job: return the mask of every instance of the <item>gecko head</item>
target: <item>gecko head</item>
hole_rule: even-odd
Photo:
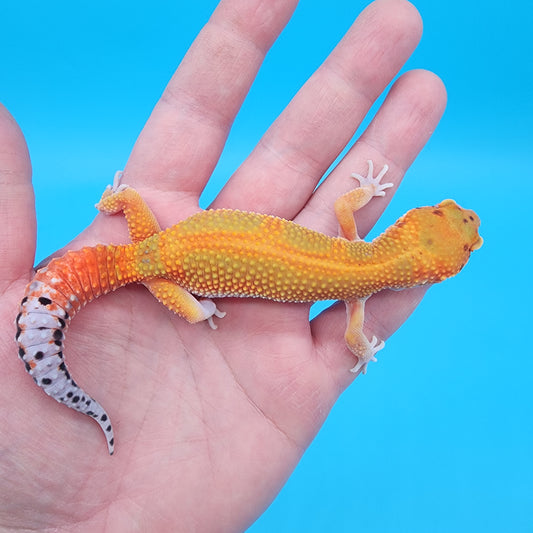
[[[471,252],[480,248],[483,242],[479,234],[480,219],[473,211],[461,208],[454,200],[445,200],[436,206],[420,208],[415,210],[415,215],[419,222],[418,227],[418,237],[421,255],[425,258],[423,262],[429,267],[429,280],[433,282],[440,281],[458,273],[468,261]]]
[[[481,247],[483,243],[483,239],[479,234],[480,219],[474,211],[462,208],[455,201],[447,199],[434,207],[434,214],[440,214],[445,218],[449,227],[450,238],[458,239],[462,239],[463,249],[469,252],[475,251]]]

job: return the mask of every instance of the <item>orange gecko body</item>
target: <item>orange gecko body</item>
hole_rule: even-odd
[[[350,241],[341,237],[330,237],[277,217],[232,210],[204,211],[137,244],[136,260],[127,267],[127,277],[141,279],[160,277],[170,280],[194,294],[207,297],[258,297],[287,302],[310,302],[319,300],[364,298],[385,288],[401,289],[442,280],[456,274],[466,262],[470,254],[470,243],[465,240],[464,247],[451,246],[437,254],[434,250],[443,242],[457,242],[461,228],[456,229],[449,222],[454,213],[463,217],[461,208],[450,201],[436,207],[413,209],[373,242]],[[475,232],[475,219],[467,222]]]

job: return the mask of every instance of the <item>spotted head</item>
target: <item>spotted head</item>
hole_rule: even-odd
[[[454,200],[446,200],[435,206],[416,209],[411,212],[418,223],[417,239],[422,261],[426,265],[431,265],[431,274],[433,278],[429,282],[436,282],[456,274],[462,269],[469,259],[471,252],[477,250],[482,246],[483,240],[479,234],[480,219],[474,211],[462,208]]]

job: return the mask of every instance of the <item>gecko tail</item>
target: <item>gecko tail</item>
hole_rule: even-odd
[[[25,366],[26,370],[32,377],[36,384],[57,401],[96,420],[104,433],[110,455],[114,453],[114,438],[113,429],[108,415],[101,405],[76,384],[68,371],[63,355],[63,344],[64,334],[71,319],[79,308],[79,301],[75,302],[72,296],[67,297],[55,287],[43,280],[35,280],[29,284],[20,306],[20,311],[16,319],[16,334],[15,339],[18,345],[18,353]]]

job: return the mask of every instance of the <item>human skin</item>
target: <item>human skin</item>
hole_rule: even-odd
[[[22,133],[5,108],[0,108],[0,254],[1,313],[0,352],[2,368],[0,390],[0,526],[5,531],[240,531],[252,523],[276,496],[324,421],[335,400],[353,380],[353,357],[344,344],[345,305],[335,305],[310,322],[308,304],[283,304],[267,301],[226,299],[217,303],[227,314],[214,332],[205,324],[190,325],[164,308],[142,286],[130,286],[91,304],[70,325],[68,340],[68,362],[74,376],[106,406],[115,424],[117,451],[112,458],[105,451],[98,425],[46,397],[27,376],[16,354],[13,323],[24,288],[33,275],[36,228],[29,156]],[[318,181],[350,140],[376,98],[392,80],[418,43],[423,25],[415,8],[404,0],[378,0],[365,9],[335,49],[294,98],[228,182],[212,205],[279,215],[333,236],[338,232],[332,203],[354,185],[349,174],[364,171],[368,159],[390,168],[386,178],[397,185],[433,131],[445,107],[446,93],[440,80],[428,71],[409,71],[397,80],[370,124],[316,192]],[[134,146],[122,180],[140,190],[164,228],[198,211],[198,199],[218,160],[231,125],[265,55],[297,6],[295,0],[223,0],[182,61]],[[395,292],[383,291],[367,301],[365,333],[387,339],[404,321],[423,296],[423,288]],[[127,242],[127,230],[121,217],[99,217],[67,247],[73,249],[101,242]],[[356,215],[361,236],[371,228],[392,196],[396,186],[383,198],[374,200]],[[357,405],[349,423],[357,424]]]

